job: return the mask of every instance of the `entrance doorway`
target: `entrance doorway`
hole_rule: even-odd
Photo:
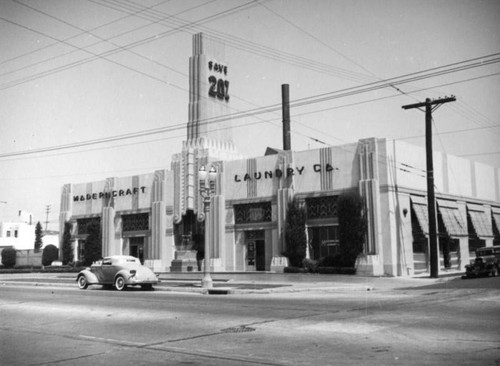
[[[245,232],[245,236],[247,249],[247,266],[255,266],[255,271],[265,271],[266,269],[265,241],[265,234],[264,230],[260,230],[256,231],[249,231]]]
[[[130,255],[137,258],[142,262],[140,263],[144,263],[144,237],[130,237],[129,240],[129,255]]]

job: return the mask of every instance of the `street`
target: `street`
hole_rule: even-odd
[[[226,295],[207,295],[156,291],[150,292],[132,289],[124,292],[105,290],[97,286],[85,291],[72,287],[1,286],[0,291],[0,352],[2,365],[266,365],[500,365],[500,277],[463,280],[458,278],[428,286],[370,291],[316,291],[262,294]]]

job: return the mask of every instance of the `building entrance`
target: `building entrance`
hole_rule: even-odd
[[[142,262],[140,263],[144,263],[144,237],[130,237],[129,240],[129,255],[130,255],[137,258]]]
[[[255,271],[266,271],[265,241],[265,233],[262,229],[258,231],[249,231],[245,232],[246,243],[247,247],[247,264],[250,268],[250,266],[255,266]]]

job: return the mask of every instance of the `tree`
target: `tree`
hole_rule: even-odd
[[[339,255],[340,265],[346,267],[354,267],[357,258],[363,251],[366,236],[367,224],[366,217],[364,213],[364,203],[362,197],[356,192],[347,192],[340,195],[337,202],[337,209],[339,224]]]
[[[306,255],[307,242],[306,233],[306,222],[307,216],[305,208],[297,202],[295,202],[289,206],[287,213],[287,220],[285,228],[286,252],[284,253],[288,258],[291,266],[296,267],[302,267],[302,263]]]
[[[74,258],[73,246],[71,242],[71,236],[72,224],[69,222],[65,222],[64,230],[62,240],[62,261],[63,265],[67,265],[69,263],[73,262]]]
[[[85,242],[84,253],[84,257],[83,261],[85,266],[90,266],[94,262],[102,258],[102,245],[101,228],[99,223],[92,223],[87,226],[88,237]]]
[[[35,229],[35,235],[34,250],[35,252],[39,252],[41,249],[43,244],[42,239],[43,236],[42,227],[40,223],[41,222],[37,222]]]
[[[2,258],[2,264],[7,268],[11,268],[15,266],[16,262],[16,251],[14,248],[10,247],[11,248],[6,248],[2,250],[1,254]]]
[[[57,260],[59,255],[59,249],[55,246],[51,244],[46,246],[43,250],[42,257],[42,266],[46,266],[50,265],[53,261]]]

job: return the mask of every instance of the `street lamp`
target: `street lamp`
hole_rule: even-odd
[[[210,247],[210,209],[211,199],[215,194],[215,183],[217,172],[214,166],[211,167],[208,173],[207,172],[205,166],[201,166],[199,170],[199,188],[200,194],[203,199],[204,206],[205,224],[204,260],[204,276],[202,280],[202,288],[213,288],[213,282],[210,273],[209,263],[210,257],[209,253]]]

